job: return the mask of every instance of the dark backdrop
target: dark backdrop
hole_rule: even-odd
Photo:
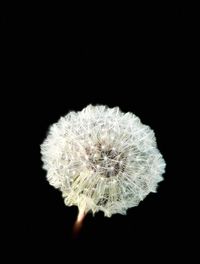
[[[117,6],[80,7],[77,3],[77,8],[46,6],[22,7],[7,9],[1,20],[3,41],[4,70],[10,69],[5,77],[6,104],[3,109],[10,113],[6,123],[12,120],[11,138],[16,147],[13,164],[17,167],[11,167],[15,172],[11,183],[16,182],[14,186],[16,193],[11,211],[12,226],[17,233],[14,242],[9,242],[17,248],[17,252],[26,259],[31,258],[51,260],[54,256],[68,263],[72,261],[114,261],[118,260],[136,262],[172,260],[180,257],[186,253],[183,249],[187,241],[187,233],[183,224],[186,214],[183,209],[187,204],[184,187],[187,171],[183,169],[184,157],[184,137],[181,132],[185,126],[184,120],[187,116],[186,98],[190,102],[189,92],[184,88],[187,81],[186,67],[187,55],[187,38],[188,26],[186,8],[181,5],[167,5]],[[72,236],[72,227],[77,215],[77,208],[65,206],[60,192],[49,185],[46,180],[40,157],[40,146],[46,135],[49,126],[71,110],[77,111],[89,104],[106,104],[111,107],[118,106],[125,112],[130,111],[139,116],[143,123],[150,125],[155,131],[159,148],[167,164],[166,172],[156,194],[151,194],[137,207],[128,210],[126,216],[116,215],[106,219],[102,213],[97,213],[94,218],[90,213],[86,216],[82,230],[75,240]]]

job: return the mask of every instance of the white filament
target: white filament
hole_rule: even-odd
[[[49,133],[46,139],[41,146],[42,159],[44,164],[43,168],[47,170],[47,178],[50,184],[60,189],[65,200],[65,205],[77,205],[80,212],[86,212],[91,211],[94,213],[100,210],[104,212],[105,216],[110,216],[115,213],[125,214],[127,209],[135,206],[151,192],[156,192],[157,184],[163,179],[162,176],[165,170],[165,162],[157,147],[154,132],[147,126],[141,123],[139,118],[131,113],[122,113],[118,107],[113,108],[109,108],[105,106],[94,106],[90,105],[79,112],[71,112],[50,127]]]

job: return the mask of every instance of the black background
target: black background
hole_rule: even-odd
[[[180,5],[171,5],[112,6],[97,6],[56,7],[48,6],[9,7],[1,17],[2,54],[5,95],[4,113],[9,113],[5,119],[6,128],[12,122],[12,129],[6,131],[15,147],[13,164],[9,169],[15,171],[10,182],[16,194],[11,196],[10,208],[12,227],[18,235],[11,235],[9,243],[17,248],[17,254],[26,259],[41,259],[42,255],[48,261],[55,256],[66,263],[70,261],[114,261],[118,260],[136,262],[172,260],[183,257],[187,252],[184,248],[188,241],[185,227],[187,200],[184,187],[186,182],[187,169],[183,167],[186,144],[183,133],[188,113],[187,106],[190,101],[190,93],[185,87],[188,80],[186,71],[188,58],[187,47],[187,35],[189,30],[186,6]],[[75,240],[72,235],[72,228],[77,215],[77,208],[65,206],[60,192],[51,187],[46,180],[40,156],[40,145],[45,138],[49,126],[71,110],[78,111],[90,103],[107,105],[111,107],[118,106],[125,112],[131,111],[140,117],[142,122],[151,126],[156,134],[158,146],[167,164],[164,181],[159,184],[158,193],[149,195],[138,207],[129,209],[126,216],[114,215],[110,218],[105,218],[102,213],[97,213],[94,218],[90,213],[86,216],[82,230]]]

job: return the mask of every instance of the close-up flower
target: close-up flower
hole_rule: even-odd
[[[99,211],[103,211],[105,215],[109,217],[114,213],[126,214],[126,210],[131,207],[137,206],[150,192],[156,192],[157,187],[159,182],[163,180],[162,174],[165,172],[165,162],[157,147],[154,133],[149,126],[142,124],[139,118],[132,113],[123,113],[118,107],[110,108],[100,105],[94,106],[90,105],[78,112],[70,112],[65,116],[60,118],[59,121],[51,126],[47,137],[41,146],[42,159],[44,164],[43,167],[47,172],[47,179],[50,184],[61,190],[66,206],[76,205],[79,209],[79,216],[91,211],[93,214]]]

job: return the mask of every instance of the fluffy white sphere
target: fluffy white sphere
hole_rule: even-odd
[[[94,213],[101,210],[108,217],[116,213],[125,214],[127,209],[135,206],[151,192],[156,192],[157,184],[163,179],[162,176],[165,170],[165,162],[157,147],[154,133],[149,126],[142,124],[139,118],[131,113],[122,113],[118,107],[113,108],[109,108],[105,106],[94,106],[90,105],[79,112],[70,112],[65,117],[61,117],[59,121],[51,126],[47,137],[41,146],[42,159],[44,164],[43,168],[47,170],[47,178],[50,184],[61,190],[65,201],[65,204],[69,206],[74,205],[78,206],[80,212],[86,212],[91,211]]]

